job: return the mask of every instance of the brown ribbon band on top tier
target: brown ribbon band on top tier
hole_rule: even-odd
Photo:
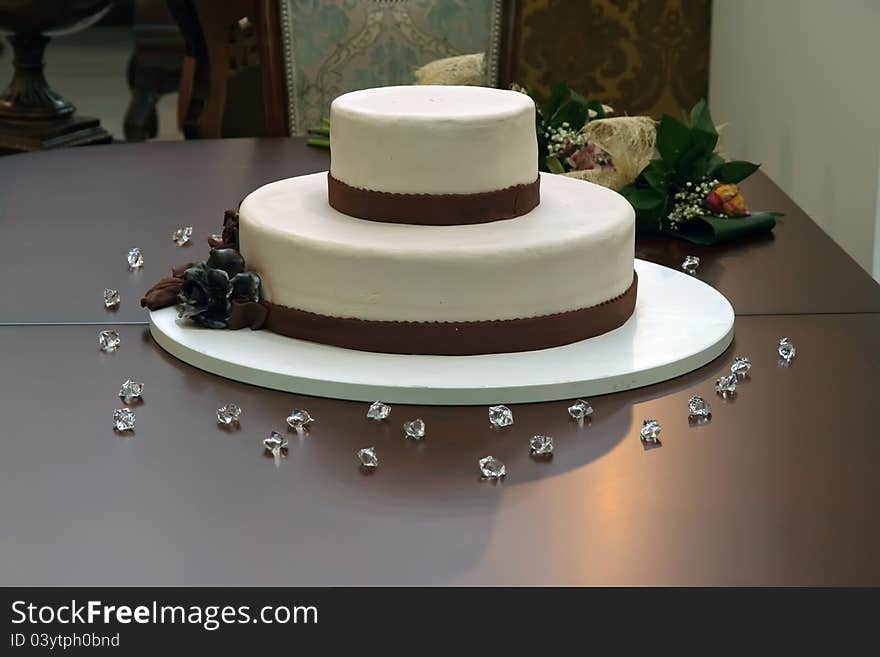
[[[616,298],[595,306],[557,314],[522,319],[466,322],[415,322],[375,321],[327,316],[267,303],[233,303],[229,329],[263,328],[289,337],[362,351],[403,354],[468,355],[530,351],[564,345],[600,335],[623,325],[635,310],[638,277],[635,273],[629,290]]]
[[[328,173],[328,198],[330,206],[343,214],[372,221],[426,225],[454,225],[486,223],[513,218],[526,214],[540,203],[540,176],[532,183],[513,186],[494,191],[470,194],[410,194],[383,192],[353,187],[336,179]]]

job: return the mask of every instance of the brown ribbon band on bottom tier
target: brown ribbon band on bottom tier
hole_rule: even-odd
[[[372,221],[426,225],[456,225],[486,223],[514,218],[526,214],[540,203],[540,176],[532,183],[517,185],[494,191],[469,194],[412,194],[383,192],[353,187],[336,179],[328,173],[328,198],[330,206],[343,214]]]
[[[468,355],[530,351],[564,345],[600,335],[623,325],[634,311],[638,280],[635,272],[632,284],[624,294],[596,306],[557,314],[522,319],[466,322],[412,322],[376,321],[326,316],[268,303],[234,303],[229,328],[263,328],[289,337],[351,349],[375,352],[405,354]]]

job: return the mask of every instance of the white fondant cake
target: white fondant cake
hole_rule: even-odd
[[[353,187],[385,192],[420,194],[454,194],[488,192],[516,185],[532,183],[537,177],[538,168],[534,102],[525,94],[488,88],[426,85],[376,88],[344,94],[332,102],[330,116],[332,158],[330,172],[334,178]]]
[[[533,101],[522,93],[483,88],[417,86],[365,90],[340,96],[331,107],[331,172],[281,180],[254,191],[239,208],[239,246],[248,266],[262,276],[263,298],[270,308],[269,326],[285,323],[284,334],[373,350],[398,349],[395,340],[381,340],[382,326],[372,322],[395,322],[411,331],[427,323],[451,326],[451,334],[424,328],[411,344],[399,347],[406,353],[485,353],[494,349],[490,321],[501,320],[498,330],[508,331],[503,350],[533,349],[576,341],[621,326],[634,308],[634,213],[627,200],[611,190],[571,178],[538,173]],[[497,199],[498,189],[513,209],[504,211],[515,218],[460,225],[420,225],[419,209],[433,202],[434,219],[451,209],[450,224],[456,224],[457,203],[477,203],[468,209],[471,220]],[[328,203],[328,186],[343,185],[345,207],[378,203],[366,221],[338,211]],[[380,216],[390,199],[396,212],[411,213],[391,224]],[[540,327],[516,321],[542,317]],[[373,332],[367,341],[360,340],[361,326]],[[327,322],[330,317],[362,322]],[[537,331],[548,336],[546,343],[533,335]]]

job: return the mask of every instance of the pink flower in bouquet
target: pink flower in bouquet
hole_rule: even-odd
[[[608,154],[604,151],[591,143],[586,143],[575,150],[565,160],[571,170],[585,170],[613,168]]]

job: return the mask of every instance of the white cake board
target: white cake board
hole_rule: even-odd
[[[201,329],[177,318],[173,307],[151,313],[150,331],[158,344],[172,355],[196,367],[221,376],[254,385],[308,395],[369,402],[379,399],[391,403],[458,405],[536,402],[594,396],[648,385],[683,375],[713,360],[727,348],[734,335],[734,310],[724,296],[693,276],[641,260],[634,263],[640,280],[635,314],[621,327],[601,336],[565,346],[532,352],[467,356],[394,355],[356,351],[292,339],[266,331]]]

